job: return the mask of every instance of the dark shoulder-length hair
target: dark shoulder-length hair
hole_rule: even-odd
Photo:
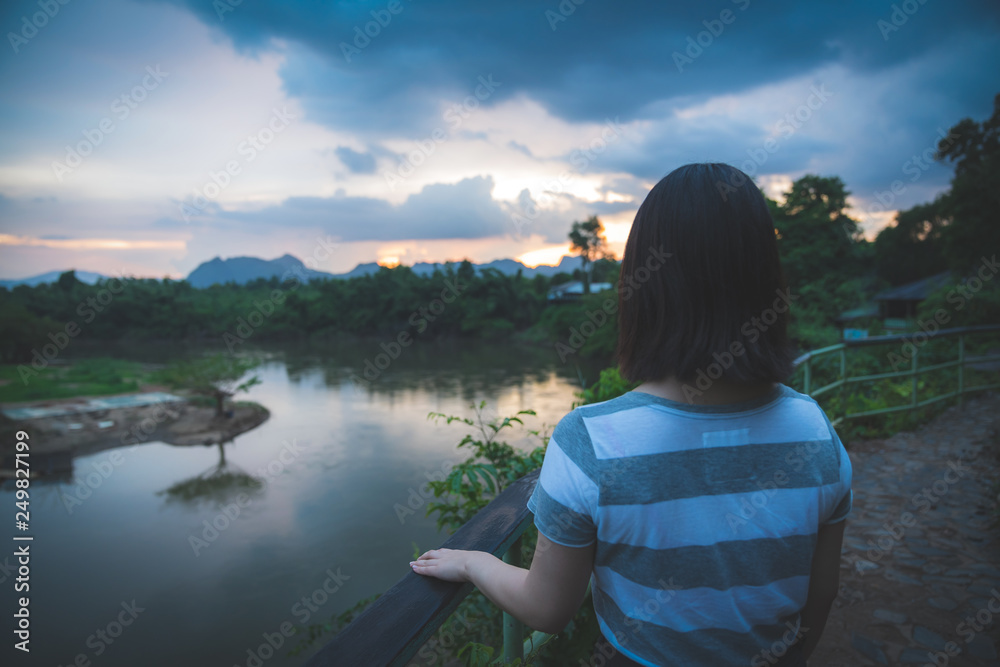
[[[792,372],[793,353],[787,337],[788,308],[796,297],[787,291],[781,267],[773,221],[762,193],[746,174],[732,166],[714,163],[685,165],[673,171],[655,185],[638,210],[626,244],[619,283],[619,331],[617,358],[622,375],[631,382],[655,381],[673,377],[685,382],[724,377],[733,381],[784,381]]]

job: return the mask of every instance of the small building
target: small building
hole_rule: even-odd
[[[572,281],[551,288],[548,293],[548,299],[550,302],[571,301],[580,299],[583,295],[583,283],[580,281]],[[614,283],[590,283],[590,289],[591,293],[595,293],[614,288]]]
[[[916,281],[885,290],[873,297],[879,308],[879,316],[883,321],[886,328],[907,328],[910,322],[916,318],[918,305],[932,293],[947,284],[951,276],[950,270]]]

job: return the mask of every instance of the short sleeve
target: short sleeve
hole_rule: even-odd
[[[839,467],[838,476],[838,482],[835,488],[837,503],[828,517],[823,523],[827,525],[837,523],[846,519],[852,509],[853,503],[852,476],[852,467],[849,455],[832,426],[830,430],[837,450]]]
[[[592,454],[592,446],[580,416],[571,413],[560,422],[549,441],[537,484],[526,506],[534,515],[534,522],[540,533],[553,542],[564,546],[575,547],[588,546],[596,540],[597,532],[594,518],[597,505],[598,487],[580,465],[584,465],[588,449]],[[580,428],[571,428],[567,422],[572,416]]]

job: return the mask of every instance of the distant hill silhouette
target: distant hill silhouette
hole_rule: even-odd
[[[269,260],[252,257],[214,258],[201,264],[187,276],[187,281],[196,288],[204,288],[216,284],[234,283],[242,285],[260,278],[269,279],[273,277],[283,278],[291,276],[310,281],[318,279],[344,279],[367,275],[377,272],[381,266],[374,262],[359,264],[349,272],[336,274],[308,269],[301,260],[288,253],[278,258]],[[557,266],[543,265],[530,268],[513,259],[501,259],[472,266],[479,272],[488,269],[494,269],[505,275],[514,275],[520,270],[525,277],[531,278],[537,275],[551,276],[561,272],[570,273],[581,267],[580,257],[563,256]],[[0,286],[11,288],[23,284],[34,286],[39,284],[56,282],[63,271],[51,271],[37,276],[16,280],[0,280]],[[419,262],[410,267],[417,275],[428,275],[451,264],[457,267],[460,262],[433,263]],[[85,271],[76,271],[77,280],[93,285],[98,279],[109,278],[101,274]]]
[[[300,260],[288,253],[279,258],[270,261],[252,257],[237,257],[224,260],[218,257],[203,263],[191,272],[187,279],[194,287],[201,288],[229,282],[245,284],[259,278],[292,277],[309,280],[338,278],[343,279],[367,275],[377,272],[381,267],[376,262],[362,263],[347,273],[335,274],[307,269]],[[529,278],[539,275],[551,276],[561,272],[571,273],[582,265],[579,257],[563,256],[557,266],[541,265],[530,269],[514,259],[501,259],[482,264],[472,264],[476,270],[494,269],[506,275],[515,275],[519,269],[524,276]],[[457,266],[460,262],[437,263],[419,262],[410,267],[418,275],[431,275],[436,269],[442,269],[449,264]]]
[[[317,279],[325,279],[335,277],[331,274],[312,270],[305,267],[301,261],[288,253],[274,260],[265,260],[254,257],[236,257],[223,260],[217,257],[201,264],[188,275],[187,280],[193,287],[204,288],[216,284],[234,283],[242,285],[260,278],[270,279],[272,277],[295,277],[309,281]]]
[[[46,283],[55,283],[64,271],[51,271],[49,272],[22,279],[12,280],[0,280],[0,286],[10,288],[20,285],[34,286]],[[109,277],[98,273],[77,270],[75,273],[76,278],[81,282],[89,284],[94,284],[100,279]],[[65,269],[68,271],[74,269]]]

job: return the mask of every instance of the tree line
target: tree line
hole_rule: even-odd
[[[550,288],[576,278],[588,283],[617,282],[620,264],[605,252],[598,218],[575,223],[569,237],[575,250],[590,266],[588,271],[552,276],[507,275],[492,269],[477,271],[468,260],[420,276],[407,267],[383,268],[367,276],[306,282],[295,279],[260,279],[244,285],[226,284],[197,290],[184,280],[131,278],[102,280],[92,286],[77,280],[73,272],[63,273],[56,283],[0,289],[0,361],[21,363],[43,346],[63,342],[69,335],[89,340],[215,340],[234,350],[249,341],[341,335],[376,336],[406,333],[421,338],[456,336],[496,339],[514,337],[537,343],[564,339],[607,295],[586,295],[576,303],[549,303]],[[837,315],[869,301],[879,290],[949,270],[958,282],[1000,246],[1000,95],[996,97],[992,116],[982,123],[962,119],[938,144],[935,159],[956,165],[950,189],[931,201],[900,212],[872,243],[863,237],[857,220],[849,214],[846,185],[836,176],[806,175],[795,181],[780,202],[769,198],[787,282],[799,299],[793,312],[792,336],[802,348],[830,343],[838,338]],[[955,319],[957,325],[1000,320],[1000,290],[991,282],[978,298],[978,306]],[[579,349],[581,355],[609,355],[615,343],[615,326],[604,326]],[[453,299],[441,298],[451,284]]]

